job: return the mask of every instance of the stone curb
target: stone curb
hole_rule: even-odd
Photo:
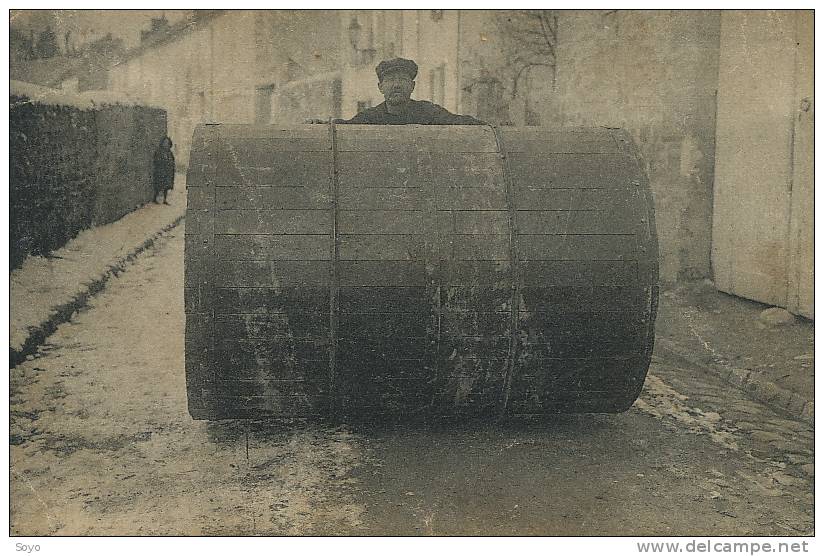
[[[681,349],[675,342],[666,339],[656,338],[656,347],[677,357],[688,361],[690,365],[712,374],[719,375],[727,382],[739,388],[755,399],[774,409],[795,419],[814,426],[814,402],[806,399],[796,393],[781,387],[749,370],[731,367],[722,363],[715,366],[693,361],[689,352]]]
[[[179,215],[176,219],[159,230],[126,255],[107,266],[99,276],[86,284],[84,289],[69,301],[61,304],[54,308],[49,318],[37,326],[29,327],[27,336],[21,347],[17,349],[10,347],[10,368],[14,368],[35,352],[56,329],[61,324],[70,321],[73,315],[87,306],[90,299],[103,290],[109,279],[125,271],[127,266],[131,263],[142,253],[153,246],[157,240],[180,224],[184,219],[186,215]]]

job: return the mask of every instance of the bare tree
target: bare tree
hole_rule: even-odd
[[[552,10],[509,10],[499,14],[497,20],[498,29],[504,42],[505,53],[512,71],[512,95],[517,95],[520,82],[534,67],[548,67],[551,73],[551,85],[554,90],[556,77],[558,33],[558,15]]]

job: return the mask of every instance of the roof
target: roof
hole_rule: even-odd
[[[201,27],[215,18],[226,14],[229,10],[196,10],[196,15],[192,18],[172,25],[166,32],[153,34],[151,38],[125,53],[121,58],[112,65],[114,66],[139,56],[146,52],[165,44],[175,41],[187,35],[191,32]]]

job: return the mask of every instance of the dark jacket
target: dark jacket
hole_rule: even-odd
[[[153,184],[155,192],[173,189],[175,170],[175,161],[174,156],[170,148],[166,148],[159,145],[154,154],[153,163]]]
[[[410,100],[403,113],[397,115],[389,113],[384,102],[375,107],[364,110],[349,120],[338,120],[337,123],[354,124],[401,125],[406,124],[437,125],[486,125],[486,123],[467,115],[457,115],[436,104],[426,101]]]

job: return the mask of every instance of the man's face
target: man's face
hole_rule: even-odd
[[[409,100],[414,89],[415,83],[406,72],[399,71],[385,73],[378,85],[379,89],[384,96],[387,104],[392,105],[398,105],[403,104]]]

